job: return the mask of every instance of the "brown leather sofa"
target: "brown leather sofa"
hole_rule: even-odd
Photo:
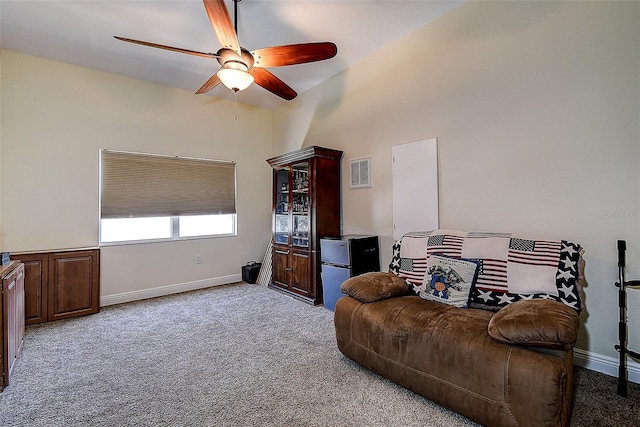
[[[337,301],[334,320],[338,347],[343,354],[365,367],[404,387],[483,425],[490,426],[567,426],[570,422],[572,393],[573,351],[579,326],[578,311],[556,300],[542,299],[519,300],[502,307],[499,311],[476,308],[460,308],[412,295],[406,281],[393,273],[375,272],[353,277],[342,284],[341,289],[345,296]]]

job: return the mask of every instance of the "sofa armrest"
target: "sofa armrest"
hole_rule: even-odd
[[[571,350],[576,343],[579,326],[579,319],[576,311],[557,301],[538,299],[519,301],[508,305],[493,315],[488,324],[488,333],[494,339],[503,343],[563,350]]]
[[[409,289],[407,283],[402,279],[392,273],[382,272],[369,272],[348,279],[341,284],[341,292],[346,294],[354,298],[363,303],[367,303],[390,298],[409,294]]]

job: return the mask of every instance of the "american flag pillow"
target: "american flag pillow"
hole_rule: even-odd
[[[421,287],[426,273],[427,265],[427,256],[426,252],[427,240],[430,232],[414,232],[406,234],[393,245],[393,258],[389,268],[391,272],[404,279],[408,284],[411,291],[415,287]]]

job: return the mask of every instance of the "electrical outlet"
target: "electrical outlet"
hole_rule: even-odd
[[[202,262],[202,256],[200,255],[195,255],[195,263],[197,264],[201,264]]]

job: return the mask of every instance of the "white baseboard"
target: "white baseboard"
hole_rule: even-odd
[[[215,286],[239,282],[241,281],[241,274],[235,274],[226,276],[176,284],[153,288],[116,294],[103,296],[100,299],[100,307],[140,300],[200,289]]]
[[[607,375],[617,377],[618,375],[619,359],[594,353],[579,349],[574,349],[574,364],[581,367],[603,373]],[[627,360],[627,374],[628,381],[635,383],[640,384],[640,364],[635,362],[628,357]]]

